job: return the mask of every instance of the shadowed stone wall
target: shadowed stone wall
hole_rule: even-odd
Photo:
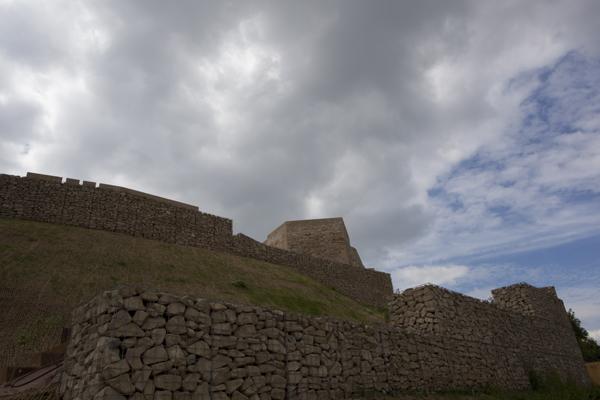
[[[267,246],[244,235],[232,236],[232,220],[200,212],[198,207],[121,187],[67,178],[64,182],[61,177],[29,173],[25,177],[0,174],[0,217],[19,218],[110,231],[183,245],[202,247],[288,266],[333,288],[352,299],[371,306],[385,307],[393,292],[390,274]]]
[[[492,302],[481,301],[437,286],[429,285],[408,289],[394,298],[390,305],[390,323],[408,332],[423,335],[433,335],[453,340],[469,348],[468,357],[480,363],[475,373],[488,374],[490,369],[509,372],[520,369],[520,374],[533,370],[543,371],[555,370],[565,377],[569,376],[580,382],[586,382],[583,358],[562,302],[556,295],[554,288],[536,288],[526,284],[519,284],[491,291],[495,296]],[[546,312],[526,313],[521,311],[532,309]],[[519,306],[507,308],[507,304]],[[450,355],[454,350],[448,349]]]
[[[68,348],[60,391],[65,400],[78,399],[115,400],[134,399],[187,400],[220,399],[344,399],[370,391],[390,393],[411,390],[448,390],[481,388],[492,386],[507,389],[521,389],[529,387],[528,372],[533,369],[545,372],[552,368],[584,385],[589,384],[581,355],[570,351],[572,331],[551,338],[538,330],[552,331],[557,328],[551,321],[511,313],[440,288],[425,287],[397,296],[392,305],[392,325],[371,326],[326,318],[307,317],[263,308],[222,303],[210,303],[206,300],[128,288],[106,292],[74,311],[72,336]],[[403,309],[419,310],[419,317],[407,316]],[[502,339],[497,333],[511,337]]]

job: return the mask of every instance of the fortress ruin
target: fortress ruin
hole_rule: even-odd
[[[221,303],[155,292],[146,288],[123,288],[103,293],[74,311],[72,335],[67,349],[60,391],[64,399],[124,400],[281,399],[342,399],[372,391],[391,393],[409,390],[447,390],[489,388],[526,389],[531,373],[556,373],[581,385],[589,385],[582,356],[563,305],[554,288],[536,288],[524,283],[492,290],[493,299],[485,302],[429,284],[394,294],[389,274],[363,267],[357,252],[351,246],[342,218],[286,222],[270,234],[264,244],[242,234],[232,235],[232,220],[200,212],[197,207],[116,186],[30,173],[26,177],[0,175],[0,217],[26,219],[104,230],[189,246],[196,246],[289,266],[357,301],[373,307],[387,307],[390,321],[379,325],[367,325],[324,317],[312,317],[258,307]]]

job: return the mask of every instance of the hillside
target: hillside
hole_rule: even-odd
[[[14,364],[26,352],[43,350],[58,342],[62,326],[67,325],[70,312],[75,305],[119,284],[129,284],[155,288],[177,294],[188,294],[199,297],[259,305],[314,315],[326,315],[366,322],[383,322],[384,313],[362,305],[317,282],[299,274],[290,268],[198,248],[175,245],[108,232],[37,222],[0,218],[0,308],[2,312],[0,323],[0,365]]]

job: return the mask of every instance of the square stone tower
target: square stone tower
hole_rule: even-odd
[[[287,221],[271,232],[268,236],[264,243],[271,246],[295,252],[359,267],[364,267],[356,249],[350,245],[349,236],[342,217],[338,217],[333,218]]]

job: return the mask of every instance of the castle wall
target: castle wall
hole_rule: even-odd
[[[384,308],[390,299],[393,291],[392,283],[389,275],[372,269],[368,269],[324,259],[318,259],[304,254],[292,252],[266,245],[242,234],[238,234],[233,237],[231,252],[241,255],[276,264],[290,266],[299,272],[327,285],[333,287],[340,292],[362,303]]]
[[[172,243],[213,248],[222,248],[232,236],[232,220],[200,212],[196,207],[124,188],[103,184],[97,185],[93,182],[84,182],[80,184],[78,180],[69,179],[61,184],[62,178],[29,173],[27,177],[0,175],[0,216],[19,218],[111,231]]]
[[[463,298],[439,288],[413,291],[394,300],[391,325],[372,326],[326,318],[307,317],[263,308],[220,303],[209,303],[204,300],[125,288],[98,296],[74,312],[72,337],[67,350],[61,392],[65,400],[98,398],[111,400],[152,398],[159,399],[344,399],[371,391],[394,392],[413,390],[450,390],[483,388],[491,386],[504,389],[523,389],[529,387],[528,374],[532,367],[546,373],[551,367],[583,384],[588,384],[582,360],[556,343],[538,343],[546,339],[538,329],[552,331],[555,327],[546,320],[514,314],[525,326],[508,328],[508,335],[514,335],[516,348],[505,347],[509,339],[502,339],[495,334],[513,313],[501,310],[491,311],[494,306],[480,304],[474,299]],[[433,310],[433,315],[442,308],[437,319],[441,321],[443,334],[418,331],[426,322],[412,323],[412,318],[396,317],[396,313],[403,314],[399,302],[407,300],[405,308]],[[442,316],[454,307],[466,307],[465,312],[457,310],[451,315],[469,326],[454,332],[458,327]],[[466,320],[473,310],[485,313],[474,322]],[[480,329],[475,325],[485,320],[488,324]]]
[[[232,236],[232,220],[201,212],[194,206],[125,188],[111,185],[68,179],[63,183],[61,177],[28,173],[26,178],[0,174],[0,217],[18,218],[104,230],[184,245],[201,247],[235,254],[290,267],[337,290],[341,293],[362,303],[383,308],[390,299],[393,291],[390,274],[314,257],[265,245],[243,235]]]
[[[487,302],[476,299],[435,286],[429,285],[406,290],[402,294],[396,295],[390,305],[390,321],[392,325],[420,335],[433,335],[446,338],[470,346],[469,357],[486,363],[480,367],[487,372],[490,368],[509,374],[516,368],[527,371],[532,370],[556,370],[565,377],[570,376],[583,383],[586,379],[583,369],[583,359],[570,324],[562,323],[567,317],[564,307],[555,307],[558,303],[563,304],[556,296],[553,288],[535,288],[529,285],[523,284],[500,289],[501,299]],[[533,299],[534,308],[547,310],[542,314],[524,314],[513,309],[506,309],[504,304],[518,304],[530,310],[525,299]]]

